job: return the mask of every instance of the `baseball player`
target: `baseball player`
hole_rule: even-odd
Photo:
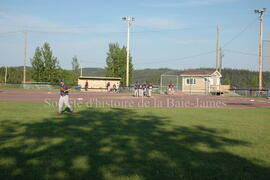
[[[69,93],[70,89],[64,82],[64,80],[60,80],[60,95],[58,107],[58,114],[62,114],[63,112],[62,110],[63,104],[69,108],[70,112],[73,112],[73,109],[69,103]]]

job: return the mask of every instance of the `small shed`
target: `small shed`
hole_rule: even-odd
[[[78,80],[78,86],[82,87],[81,88],[81,91],[85,91],[85,85],[87,81],[88,83],[88,90],[91,91],[106,91],[107,89],[107,85],[109,81],[111,87],[115,84],[116,86],[117,82],[119,85],[120,83],[121,78],[117,77],[94,77],[80,76]]]
[[[182,90],[183,92],[192,93],[196,94],[196,93],[200,94],[201,93],[220,93],[221,91],[221,87],[220,89],[221,84],[220,83],[220,79],[222,76],[218,71],[211,69],[210,70],[204,69],[201,69],[197,70],[189,70],[185,71],[180,75],[182,78]]]

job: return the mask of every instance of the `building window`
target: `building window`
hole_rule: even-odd
[[[191,84],[196,84],[196,79],[194,78],[190,78],[186,79],[186,84],[190,85]]]

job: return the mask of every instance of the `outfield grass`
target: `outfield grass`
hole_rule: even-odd
[[[270,109],[183,109],[139,108],[81,108],[76,114],[66,114],[59,116],[55,115],[55,110],[41,103],[22,103],[0,102],[0,179],[83,179],[129,179],[133,180],[146,179],[158,179],[162,180],[175,179],[270,179]]]

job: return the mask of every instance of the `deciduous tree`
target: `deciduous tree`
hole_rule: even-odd
[[[124,86],[125,85],[126,79],[126,66],[127,60],[126,62],[127,54],[126,47],[124,46],[121,48],[120,48],[118,43],[112,43],[110,44],[109,45],[109,52],[107,53],[106,64],[107,65],[105,68],[107,77],[122,77],[121,82]],[[133,72],[132,58],[130,55],[129,70],[129,80],[131,83]]]

